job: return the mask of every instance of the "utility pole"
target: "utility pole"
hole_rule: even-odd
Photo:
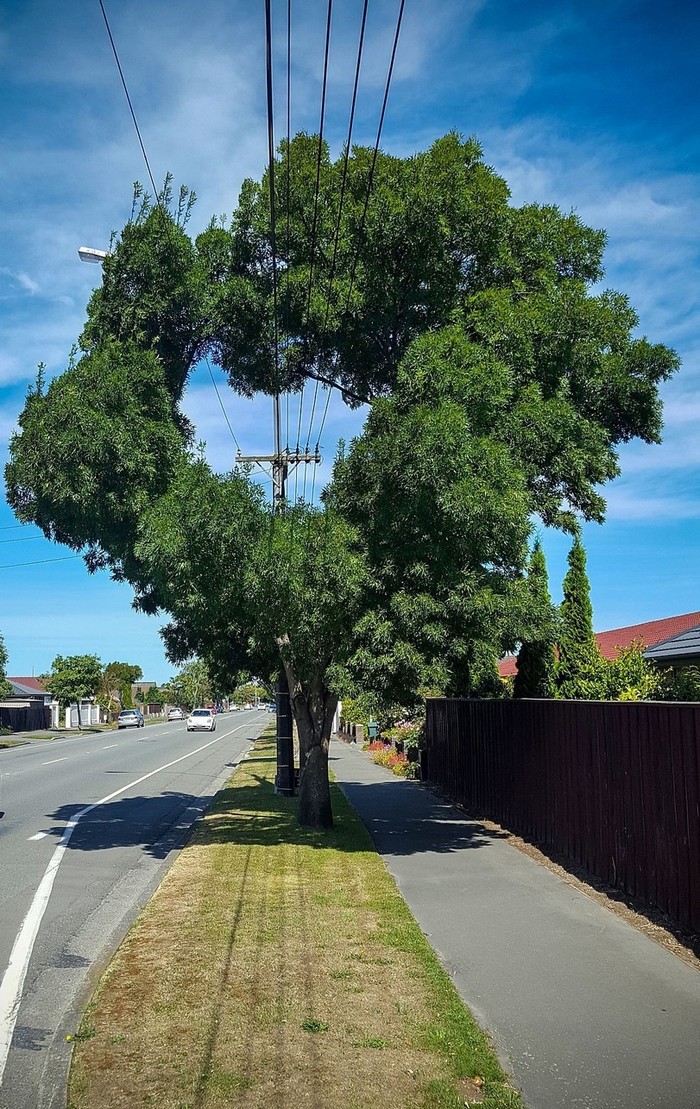
[[[305,463],[321,463],[321,457],[318,451],[311,453],[281,448],[281,425],[280,398],[278,392],[274,397],[274,451],[273,455],[245,456],[238,452],[236,462],[269,463],[272,467],[273,489],[273,514],[283,513],[286,502],[286,483],[290,466]],[[275,793],[285,796],[293,796],[295,788],[295,775],[293,741],[293,723],[288,682],[282,666],[276,685],[277,771],[275,782]]]

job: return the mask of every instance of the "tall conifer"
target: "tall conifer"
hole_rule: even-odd
[[[606,668],[594,635],[590,594],[590,585],[586,570],[586,554],[578,535],[572,545],[568,558],[569,568],[563,583],[563,601],[559,611],[561,620],[558,647],[558,661],[556,669],[558,696],[565,699],[605,699],[607,694]]]
[[[516,675],[512,694],[517,698],[527,697],[546,698],[553,696],[555,664],[553,609],[549,592],[547,568],[544,553],[539,539],[536,539],[529,562],[528,581],[537,610],[541,616],[541,624],[539,632],[533,639],[522,643],[516,662]]]

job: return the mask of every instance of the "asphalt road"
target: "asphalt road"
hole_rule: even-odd
[[[102,969],[160,880],[192,826],[271,718],[266,713],[252,710],[219,716],[215,733],[186,731],[185,722],[148,725],[143,728],[65,737],[0,751],[0,809],[6,812],[0,823],[0,1039],[0,1109],[63,1109],[70,1050],[66,1037],[77,1029],[84,1006]]]

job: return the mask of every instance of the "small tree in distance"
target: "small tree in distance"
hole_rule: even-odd
[[[82,727],[81,708],[81,701],[95,696],[100,686],[103,674],[102,666],[99,658],[94,655],[59,656],[54,659],[48,679],[48,689],[62,708],[67,708],[73,703],[77,703],[79,727]]]

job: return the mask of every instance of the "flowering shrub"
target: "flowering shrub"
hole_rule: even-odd
[[[411,721],[403,720],[398,722],[390,728],[384,730],[383,734],[386,740],[405,750],[412,747],[418,748],[424,727],[423,721]]]
[[[404,753],[396,751],[394,747],[381,741],[375,741],[368,747],[372,761],[389,769],[398,776],[415,777],[413,766]]]

